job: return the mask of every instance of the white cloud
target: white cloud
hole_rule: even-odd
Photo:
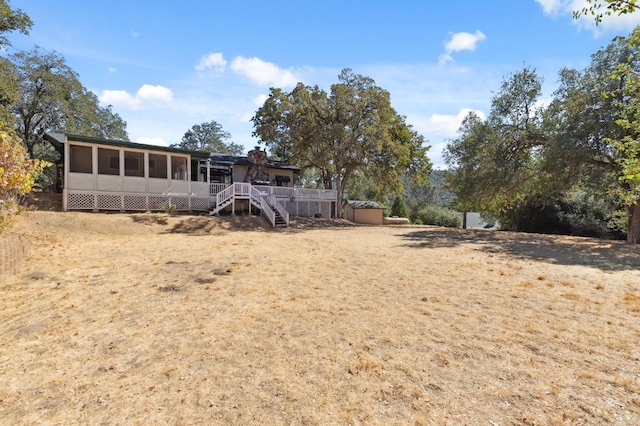
[[[279,68],[278,66],[270,62],[267,62],[255,57],[249,58],[238,56],[232,61],[231,66],[232,70],[239,74],[243,75],[251,80],[258,85],[266,87],[270,86],[274,86],[282,88],[295,86],[299,80],[291,71]]]
[[[136,96],[137,98],[145,100],[166,102],[172,100],[173,94],[171,90],[163,86],[158,85],[156,86],[145,84],[137,91]]]
[[[194,68],[198,71],[203,71],[209,69],[214,71],[221,72],[225,69],[227,62],[224,58],[222,53],[211,53],[202,56],[199,62]]]
[[[246,112],[244,113],[243,113],[235,115],[235,119],[240,122],[245,123],[251,123],[251,120],[255,114],[256,113],[252,113]]]
[[[442,54],[439,58],[439,65],[442,66],[449,62],[453,62],[453,58],[450,54],[446,53],[444,54]]]
[[[267,99],[268,99],[268,95],[264,94],[260,94],[252,100],[253,104],[259,107],[262,107]]]
[[[640,25],[640,11],[628,14],[620,15],[614,14],[610,16],[603,16],[601,23],[596,26],[594,17],[589,14],[583,15],[579,20],[573,20],[572,15],[574,11],[580,11],[586,7],[592,6],[587,0],[534,0],[541,5],[544,14],[554,17],[563,16],[569,16],[579,28],[592,31],[595,35],[599,35],[607,31],[632,31],[636,26]],[[606,12],[606,7],[602,7],[600,12]]]
[[[475,51],[477,43],[486,39],[486,36],[479,29],[473,34],[465,32],[461,32],[453,34],[450,40],[445,44],[445,48],[448,53],[466,50]]]
[[[109,67],[108,70],[109,73],[116,73],[117,71],[117,69],[113,67]]]
[[[172,100],[173,94],[170,89],[163,86],[155,86],[144,84],[137,92],[135,96],[124,90],[103,90],[99,97],[99,101],[106,104],[134,111],[143,109],[143,101],[167,102]]]
[[[463,108],[455,115],[433,113],[427,120],[423,120],[415,126],[422,132],[437,134],[447,137],[452,137],[456,135],[463,121],[471,111],[477,114],[483,121],[487,116],[481,111],[468,108]]]
[[[453,61],[452,53],[466,50],[473,51],[476,49],[478,43],[486,39],[486,35],[479,30],[474,33],[460,32],[452,34],[450,40],[445,43],[445,53],[439,57],[439,61],[440,65],[444,65],[445,63]]]
[[[561,0],[534,0],[541,5],[543,9],[543,13],[547,15],[556,16],[562,12],[564,8],[563,1]]]
[[[100,102],[106,104],[131,110],[137,110],[141,109],[141,104],[140,99],[133,96],[127,92],[123,90],[104,90],[99,97]]]

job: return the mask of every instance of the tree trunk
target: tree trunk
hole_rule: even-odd
[[[640,199],[638,199],[634,205],[627,207],[628,221],[627,242],[633,244],[640,244]]]
[[[336,218],[340,219],[342,218],[342,214],[343,192],[343,188],[339,179],[336,185],[337,187],[336,208]]]

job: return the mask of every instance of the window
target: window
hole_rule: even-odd
[[[92,166],[92,147],[88,146],[70,145],[70,158],[69,171],[79,173],[93,173]]]
[[[125,176],[144,177],[144,153],[140,152],[135,152],[125,151],[124,155],[125,169]]]
[[[117,150],[101,148],[98,148],[98,174],[115,175],[119,175],[120,171],[119,151]]]
[[[149,178],[154,178],[167,179],[167,155],[149,154]]]
[[[187,171],[187,158],[185,157],[171,156],[171,173],[172,179],[179,180],[188,180]]]
[[[285,176],[277,175],[275,176],[276,186],[281,186],[288,187],[290,182],[290,178],[289,176]]]

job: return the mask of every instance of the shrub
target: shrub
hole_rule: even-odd
[[[454,227],[459,228],[462,224],[462,219],[459,213],[453,210],[447,209],[433,205],[425,207],[418,212],[416,222],[421,222],[422,224],[449,227]]]
[[[9,222],[10,217],[18,211],[19,202],[18,204],[19,197],[31,191],[34,184],[36,175],[41,172],[46,163],[39,160],[33,160],[29,159],[28,155],[17,136],[4,128],[0,128],[0,225],[6,226]]]
[[[409,216],[409,211],[407,206],[402,195],[397,195],[392,205],[390,215],[399,217],[408,218]]]

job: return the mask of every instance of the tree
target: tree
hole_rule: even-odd
[[[55,52],[46,52],[37,47],[30,52],[18,52],[11,57],[16,70],[19,85],[17,99],[11,109],[17,121],[17,131],[30,156],[34,158],[38,149],[49,145],[43,140],[44,133],[54,131],[81,134],[86,136],[120,140],[127,140],[126,124],[119,115],[111,111],[111,106],[101,107],[96,95],[83,87],[76,72],[69,67],[63,57]]]
[[[14,117],[11,108],[16,102],[18,97],[19,79],[14,64],[8,59],[4,57],[0,57],[0,122],[10,125],[14,124]]]
[[[395,216],[407,218],[409,217],[409,211],[407,206],[402,195],[403,194],[398,194],[395,198],[391,208],[391,216]]]
[[[538,172],[541,148],[546,144],[546,138],[542,132],[541,114],[534,108],[541,91],[541,79],[533,69],[526,68],[504,80],[500,90],[492,100],[491,113],[485,121],[472,112],[464,121],[459,131],[460,136],[447,145],[444,158],[450,168],[446,175],[447,183],[456,195],[459,210],[476,211],[498,217],[501,223],[507,225],[513,230],[521,230],[523,213],[528,205],[540,202],[543,197],[548,195],[548,188],[543,191],[541,182],[545,177]]]
[[[640,243],[640,121],[640,105],[637,97],[640,92],[640,37],[637,29],[629,38],[617,37],[606,47],[592,55],[592,62],[584,71],[566,70],[561,71],[561,82],[548,111],[556,119],[550,132],[548,159],[553,159],[549,168],[557,171],[566,170],[560,179],[582,185],[592,191],[604,193],[627,212],[627,242]]]
[[[609,16],[615,13],[619,15],[632,13],[640,10],[640,6],[636,0],[606,0],[602,1],[598,0],[586,0],[587,5],[578,10],[574,11],[573,15],[576,20],[585,15],[592,15],[594,18],[597,25],[601,23],[604,16]]]
[[[24,34],[28,34],[29,31],[33,24],[29,16],[19,9],[14,10],[9,6],[9,2],[6,0],[0,0],[0,49],[11,44],[5,35],[2,34],[13,31],[19,31]]]
[[[12,123],[13,119],[10,108],[17,98],[18,86],[16,72],[11,62],[6,57],[0,57],[0,122],[7,124]],[[8,38],[2,34],[17,30],[27,35],[32,25],[31,19],[24,13],[20,10],[12,10],[6,0],[0,0],[0,51],[10,45]]]
[[[606,140],[618,154],[614,159],[614,163],[619,169],[617,175],[618,181],[622,190],[622,198],[627,208],[627,241],[636,244],[640,243],[640,143],[638,139],[640,132],[640,122],[638,98],[640,91],[640,78],[638,72],[638,49],[640,45],[640,28],[636,28],[627,40],[627,47],[631,50],[622,61],[617,61],[615,70],[609,72],[607,80],[612,80],[618,84],[618,93],[608,91],[605,96],[613,100],[620,109],[620,115],[614,122],[624,131],[616,137],[607,137]],[[634,13],[640,11],[640,6],[636,0],[587,0],[588,5],[573,13],[576,20],[584,15],[591,14],[594,18],[597,25],[601,23],[603,16],[615,14],[620,15]],[[601,11],[606,4],[606,11]]]
[[[370,188],[375,192],[395,193],[402,190],[403,178],[412,182],[425,182],[431,165],[425,153],[430,148],[424,145],[424,140],[391,106],[389,93],[376,85],[374,80],[354,73],[349,69],[344,69],[338,77],[339,82],[332,85],[329,94],[317,86],[309,87],[300,83],[289,93],[273,87],[268,98],[252,119],[255,129],[253,135],[268,147],[273,155],[281,159],[296,162],[303,170],[314,169],[326,188],[338,190],[338,207],[342,204],[345,190],[353,178],[361,174],[370,182]]]
[[[223,130],[222,126],[214,120],[194,126],[185,133],[180,143],[171,145],[178,148],[202,151],[213,153],[240,155],[244,152],[244,147],[238,144],[231,142],[224,142],[232,136],[229,133]]]
[[[640,244],[640,101],[639,97],[640,93],[640,29],[636,29],[631,38],[630,44],[634,47],[630,60],[618,69],[619,73],[615,75],[618,81],[622,80],[622,96],[616,100],[621,107],[620,117],[616,122],[624,131],[623,137],[609,139],[612,146],[617,152],[616,164],[619,168],[618,179],[621,189],[622,199],[627,209],[627,241],[634,244]]]

